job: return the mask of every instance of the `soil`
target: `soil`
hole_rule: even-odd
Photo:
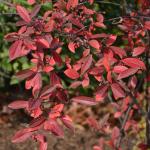
[[[98,137],[96,137],[94,132],[85,130],[86,129],[81,128],[77,128],[75,134],[70,133],[72,132],[66,131],[65,134],[64,138],[59,138],[55,137],[52,135],[48,135],[48,150],[92,150],[93,145],[96,144]],[[17,130],[18,129],[20,129],[20,126],[15,125],[15,126],[9,123],[10,124],[1,125],[0,128],[0,150],[38,150],[38,145],[37,143],[30,140],[28,140],[22,143],[16,144],[11,143],[11,138],[13,135]]]

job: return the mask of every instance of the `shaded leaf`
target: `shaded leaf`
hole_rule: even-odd
[[[21,51],[23,42],[21,41],[23,40],[17,40],[19,41],[15,41],[11,46],[9,49],[9,57],[11,61],[17,58],[17,57],[21,57],[22,56]]]
[[[92,63],[92,58],[93,60],[92,55],[89,55],[86,59],[81,67],[81,75],[83,75],[90,67]]]
[[[15,143],[23,142],[29,138],[30,136],[31,138],[32,132],[29,132],[29,129],[23,129],[19,131],[18,131],[12,139],[12,142]]]
[[[29,77],[35,73],[31,70],[27,69],[24,70],[20,71],[17,73],[15,74],[17,75],[15,75],[18,79],[23,80]]]
[[[15,101],[9,104],[8,107],[12,109],[21,109],[29,107],[28,106],[28,101],[20,100],[16,100],[18,101]]]

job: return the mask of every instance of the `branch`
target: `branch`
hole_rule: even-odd
[[[146,81],[145,93],[146,107],[145,105],[147,114],[146,119],[146,143],[148,147],[149,149],[150,147],[150,119],[148,114],[150,113],[150,106],[149,95],[148,97],[149,93],[148,86],[148,82]],[[150,44],[150,35],[149,31],[147,31],[148,43],[148,47],[149,51],[148,49],[145,54],[146,58],[146,69],[147,67],[146,78],[147,78],[149,74],[149,68],[150,70],[149,65],[149,58]]]
[[[117,145],[116,144],[116,148],[119,148],[123,137],[124,135],[124,128],[126,124],[126,123],[128,120],[130,111],[131,111],[133,104],[131,103],[128,108],[126,112],[125,117],[122,124],[120,131],[121,134],[120,134]]]
[[[124,137],[124,128],[126,124],[127,120],[128,122],[129,115],[133,105],[135,104],[139,106],[140,108],[139,104],[138,104],[136,99],[133,93],[132,92],[125,84],[121,79],[120,82],[120,83],[124,88],[127,93],[127,95],[131,97],[132,101],[129,106],[126,112],[125,117],[121,126],[120,133],[120,135],[118,141],[116,145],[116,148],[119,148],[123,137]],[[143,82],[142,83],[143,79],[142,79],[139,83],[139,84],[135,90],[134,89],[134,93],[136,93]]]

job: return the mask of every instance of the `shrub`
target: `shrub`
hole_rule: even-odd
[[[147,81],[148,69],[148,58],[150,22],[148,17],[149,13],[148,5],[150,1],[137,1],[140,6],[139,12],[131,12],[126,9],[126,2],[123,6],[123,16],[109,19],[120,31],[120,35],[107,33],[107,28],[106,21],[101,13],[94,10],[94,0],[85,1],[71,0],[66,1],[62,0],[54,2],[51,0],[52,10],[45,11],[42,17],[38,15],[42,4],[35,4],[35,0],[28,0],[28,4],[35,5],[31,11],[20,5],[15,5],[16,10],[21,19],[16,24],[19,28],[18,32],[9,33],[4,38],[12,43],[9,50],[9,56],[11,61],[26,55],[33,64],[31,68],[19,72],[15,75],[21,80],[25,80],[25,87],[27,90],[32,89],[32,97],[27,100],[18,100],[11,103],[9,107],[13,109],[25,109],[29,115],[33,118],[28,127],[17,132],[11,141],[15,143],[24,141],[30,137],[35,140],[40,142],[40,149],[43,150],[47,149],[45,133],[40,131],[46,130],[57,136],[63,136],[62,123],[74,133],[74,128],[71,118],[63,112],[65,106],[74,102],[90,106],[105,102],[108,97],[111,101],[112,106],[115,108],[114,117],[120,121],[120,126],[113,126],[110,138],[108,139],[100,138],[100,145],[93,148],[96,150],[101,150],[105,144],[109,146],[113,149],[121,149],[121,141],[125,134],[130,130],[138,131],[137,122],[134,121],[133,114],[138,112],[143,106],[137,99],[140,92],[141,85],[144,80],[147,87],[148,85]],[[88,119],[89,124],[99,131],[108,135],[110,135],[109,115],[106,115],[100,125],[93,117]],[[46,85],[43,81],[44,76],[49,77],[50,84]],[[88,93],[79,91],[86,88]],[[147,106],[148,109],[148,101]]]

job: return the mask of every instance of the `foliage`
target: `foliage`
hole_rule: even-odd
[[[27,90],[32,89],[32,97],[27,100],[18,100],[11,103],[9,107],[13,109],[25,109],[33,119],[28,127],[17,132],[11,141],[15,143],[24,141],[30,137],[35,140],[40,142],[40,150],[46,150],[47,148],[45,133],[40,131],[48,131],[57,136],[62,137],[64,134],[62,124],[74,132],[73,122],[69,116],[64,113],[64,107],[74,102],[90,106],[105,102],[109,98],[112,105],[115,109],[113,117],[120,121],[120,125],[112,127],[109,121],[109,115],[106,114],[100,124],[92,117],[88,119],[90,125],[100,132],[108,136],[110,138],[101,138],[98,146],[94,146],[94,150],[101,150],[108,146],[113,149],[123,149],[121,143],[124,136],[131,130],[138,133],[139,129],[137,123],[134,119],[134,114],[144,106],[137,99],[140,92],[139,87],[141,88],[141,83],[148,74],[148,57],[150,21],[147,19],[150,11],[147,7],[150,1],[142,0],[136,2],[139,4],[139,11],[135,12],[127,10],[125,0],[121,8],[123,17],[104,19],[103,15],[98,10],[97,5],[100,1],[96,3],[92,0],[85,1],[71,0],[66,1],[62,0],[53,2],[45,2],[50,4],[51,9],[38,15],[43,4],[38,4],[33,0],[28,0],[29,4],[34,5],[33,9],[27,8],[19,4],[13,5],[21,19],[15,24],[19,28],[18,32],[9,33],[4,38],[12,43],[9,49],[9,56],[11,61],[26,56],[32,64],[30,68],[17,72],[16,77],[21,80],[25,80],[25,87]],[[48,85],[43,81],[43,77],[48,77],[50,82]],[[109,32],[110,25],[107,21],[112,22],[114,31]],[[143,149],[149,146],[140,142],[139,147]],[[84,92],[78,92],[82,90]]]

